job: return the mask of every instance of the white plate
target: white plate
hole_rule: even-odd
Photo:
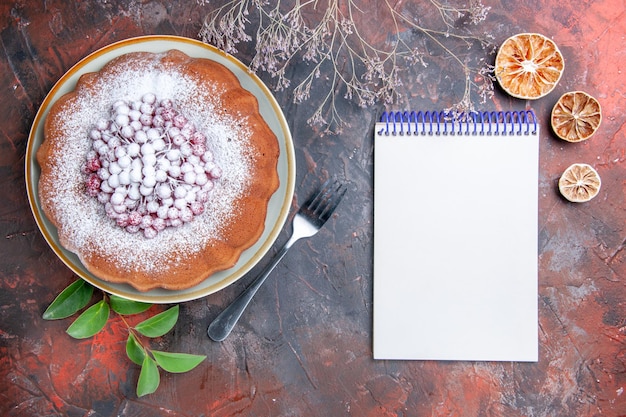
[[[235,58],[211,46],[196,40],[173,36],[145,36],[124,40],[107,46],[91,54],[72,67],[54,86],[43,102],[35,117],[28,141],[26,157],[26,184],[30,205],[36,221],[43,235],[53,250],[66,265],[80,277],[107,292],[134,300],[155,303],[174,303],[200,298],[217,291],[236,281],[258,263],[271,247],[282,229],[289,213],[295,185],[295,157],[291,135],[284,115],[270,91],[258,77],[248,71],[247,67]],[[79,77],[84,73],[97,71],[113,58],[131,52],[141,51],[159,53],[175,48],[193,57],[208,58],[226,66],[237,76],[242,86],[257,97],[261,114],[277,137],[280,149],[278,168],[280,186],[270,200],[263,234],[256,244],[242,253],[241,257],[233,268],[213,274],[201,283],[191,288],[177,291],[158,289],[145,292],[141,292],[126,284],[116,284],[101,280],[86,270],[76,255],[62,247],[59,242],[56,228],[48,220],[42,211],[38,195],[38,184],[40,169],[36,159],[36,152],[43,140],[43,127],[45,118],[52,104],[63,95],[73,90]]]

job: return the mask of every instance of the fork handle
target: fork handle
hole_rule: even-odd
[[[257,278],[228,306],[215,318],[209,326],[207,332],[209,337],[213,340],[218,342],[225,340],[232,330],[248,305],[256,293],[276,266],[282,259],[290,248],[298,239],[292,236],[285,244]]]

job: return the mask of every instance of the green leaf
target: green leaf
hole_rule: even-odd
[[[177,305],[167,310],[152,317],[136,325],[135,330],[147,337],[158,337],[163,335],[170,331],[174,326],[178,318],[179,310],[179,306]]]
[[[63,290],[48,307],[43,314],[43,318],[47,320],[63,319],[72,315],[87,305],[93,293],[93,286],[92,286],[82,279],[78,279]]]
[[[115,295],[109,295],[110,304],[111,308],[117,313],[121,315],[128,315],[137,314],[145,311],[149,309],[152,305],[151,303],[146,303],[129,300]]]
[[[203,361],[207,357],[203,355],[197,355],[182,353],[174,353],[152,350],[152,353],[158,365],[166,371],[173,373],[180,373],[187,372],[193,369]]]
[[[130,333],[126,345],[126,351],[127,355],[131,361],[138,365],[142,365],[146,355],[144,348],[140,345],[133,333]]]
[[[155,361],[146,354],[142,363],[141,369],[137,385],[137,396],[140,397],[155,392],[159,385],[160,381],[160,377],[157,365]]]
[[[68,327],[67,332],[70,336],[79,339],[87,338],[92,336],[99,332],[104,326],[108,320],[110,309],[108,304],[103,299],[101,301],[95,304],[85,311]]]

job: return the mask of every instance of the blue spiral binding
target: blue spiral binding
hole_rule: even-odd
[[[425,135],[502,135],[507,136],[536,134],[538,121],[533,110],[523,110],[521,111],[490,111],[459,113],[444,111],[420,111],[384,112],[380,118],[380,123],[385,125],[379,130],[378,135],[406,136]]]

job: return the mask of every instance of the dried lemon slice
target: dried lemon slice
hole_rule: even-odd
[[[556,44],[543,35],[534,33],[523,33],[512,36],[503,42],[498,51],[495,62],[495,75],[502,88],[509,94],[515,97],[525,99],[537,99],[546,95],[553,90],[560,79],[564,69],[564,59]]]
[[[584,92],[580,91],[576,91],[566,93],[559,99],[553,108],[551,115],[551,125],[556,135],[560,138],[569,142],[578,142],[586,140],[594,134],[598,128],[602,120],[601,107],[599,103],[595,98]]]
[[[601,186],[601,180],[596,170],[587,164],[577,163],[567,168],[563,173],[559,181],[559,189],[562,195],[568,200],[572,202],[585,202],[590,200],[598,194]]]

